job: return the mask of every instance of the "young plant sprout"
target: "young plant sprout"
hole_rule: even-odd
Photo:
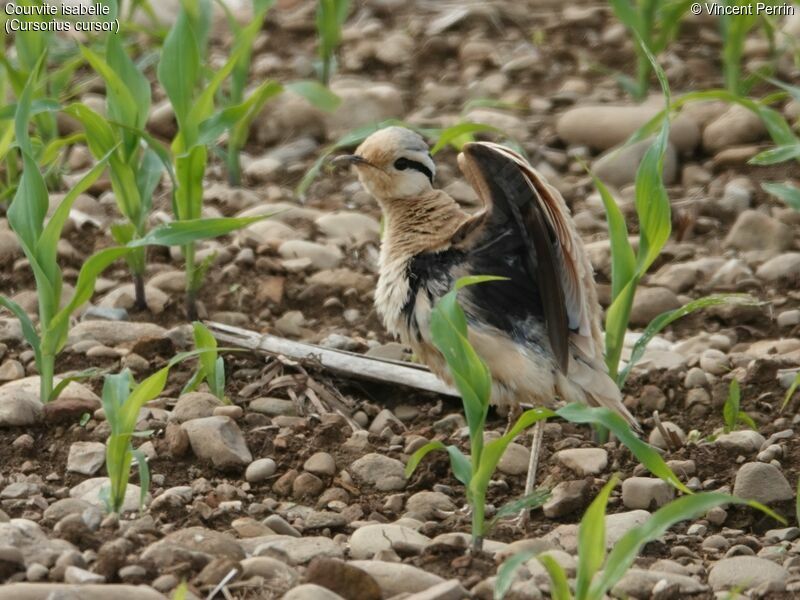
[[[181,393],[188,393],[195,389],[205,380],[212,394],[226,404],[230,404],[230,400],[225,395],[225,370],[224,361],[217,351],[217,341],[205,325],[199,322],[194,322],[192,326],[196,351],[204,351],[200,354],[198,367],[194,374],[184,387]]]
[[[784,519],[763,505],[755,501],[742,499],[728,494],[712,492],[694,494],[677,499],[659,509],[642,524],[626,532],[614,546],[610,553],[606,553],[606,508],[610,494],[620,480],[615,474],[598,494],[584,514],[578,530],[578,549],[577,576],[572,590],[562,566],[551,556],[532,551],[520,553],[505,561],[498,571],[494,594],[495,600],[502,600],[513,585],[517,570],[526,562],[535,557],[547,571],[551,580],[551,597],[555,600],[602,600],[629,569],[645,544],[657,540],[670,528],[679,522],[695,518],[714,507],[730,504],[750,506],[783,523]]]
[[[323,85],[328,85],[335,66],[335,52],[341,40],[341,28],[347,16],[350,5],[350,0],[318,0],[316,19],[316,24],[319,41],[320,73],[320,80]]]
[[[740,386],[738,380],[734,378],[730,381],[728,395],[723,406],[724,433],[729,433],[734,430],[740,422],[745,424],[752,429],[756,430],[757,426],[751,417],[745,412],[740,410],[740,401],[741,395]]]

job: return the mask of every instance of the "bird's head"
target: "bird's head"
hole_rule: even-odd
[[[369,136],[356,150],[354,154],[337,157],[333,163],[338,165],[345,164],[353,165],[364,188],[381,203],[417,197],[431,191],[435,174],[435,166],[426,143],[422,137],[414,131],[399,126],[392,126],[380,130]]]

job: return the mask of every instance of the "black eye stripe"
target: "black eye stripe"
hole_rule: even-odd
[[[433,174],[431,170],[422,163],[405,158],[400,158],[394,162],[394,167],[399,170],[405,170],[409,168],[416,170],[424,174],[428,178],[431,183],[433,183]]]

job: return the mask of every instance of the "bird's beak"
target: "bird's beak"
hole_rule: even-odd
[[[338,156],[331,161],[331,164],[336,167],[346,166],[351,165],[365,165],[374,166],[362,157],[358,155],[352,154],[354,155],[342,155]]]

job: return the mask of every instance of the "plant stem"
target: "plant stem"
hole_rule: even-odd
[[[195,243],[188,243],[184,248],[185,257],[186,283],[186,306],[187,316],[190,321],[194,321],[198,319],[198,315],[196,299],[196,291],[197,293],[195,278]]]
[[[144,278],[142,273],[133,273],[135,292],[135,308],[139,310],[146,310],[147,308],[146,294]]]
[[[227,152],[227,169],[229,186],[240,187],[241,185],[241,177],[240,148],[236,145],[229,142]]]
[[[38,366],[40,373],[40,399],[43,404],[48,403],[51,399],[50,397],[53,393],[54,385],[55,355],[42,353],[41,358],[41,362]]]
[[[481,552],[483,547],[483,532],[485,517],[485,507],[483,501],[480,500],[472,504],[472,552],[477,553]]]

